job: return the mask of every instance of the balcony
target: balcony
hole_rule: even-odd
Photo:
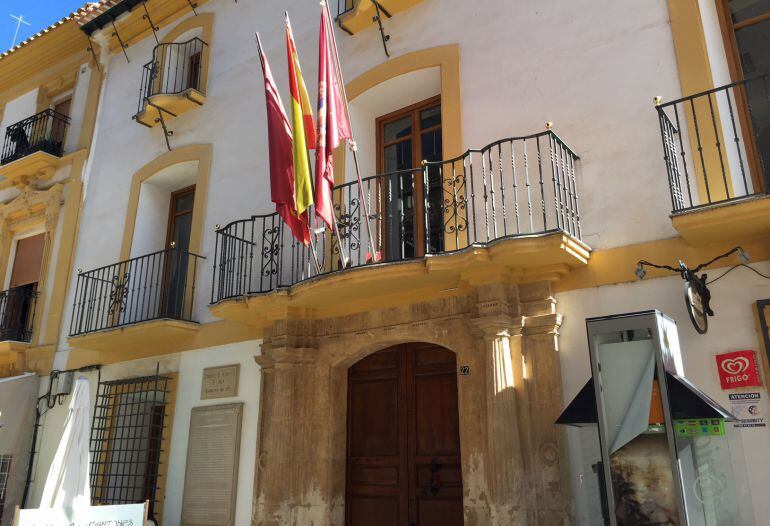
[[[69,341],[73,347],[100,352],[130,352],[135,357],[140,357],[141,353],[157,347],[172,345],[195,335],[198,325],[193,318],[197,269],[202,256],[171,248],[78,274]]]
[[[743,238],[751,238],[770,234],[770,119],[770,73],[657,105],[664,155],[673,210],[671,216],[673,225],[688,243],[697,245]]]
[[[0,175],[13,182],[20,181],[25,177],[33,177],[47,179],[51,177],[60,163],[66,131],[70,121],[69,117],[50,109],[48,109],[7,127],[2,152],[0,156]]]
[[[0,377],[7,375],[12,371],[22,371],[25,362],[24,351],[30,347],[33,331],[33,325],[38,293],[32,286],[22,286],[0,292]]]
[[[420,2],[422,0],[337,0],[337,6],[336,17],[338,25],[345,31],[352,35],[370,26],[376,21],[376,17],[383,17],[390,18],[395,14],[405,10]]]
[[[429,162],[416,169],[377,175],[355,182],[334,187],[333,196],[340,236],[324,232],[312,235],[315,252],[295,241],[277,214],[260,215],[233,222],[217,230],[211,311],[217,316],[263,326],[291,308],[332,316],[349,309],[402,304],[406,299],[442,297],[500,277],[518,282],[557,280],[573,268],[587,264],[590,248],[581,241],[579,202],[576,181],[577,155],[551,130],[538,134],[501,140],[448,161]],[[362,204],[362,195],[370,215],[368,223]]]
[[[171,117],[175,117],[205,103],[206,99],[205,92],[207,73],[208,46],[204,41],[197,37],[185,42],[158,44],[153,51],[153,59],[143,66],[138,106],[134,119],[145,126],[152,127]]]

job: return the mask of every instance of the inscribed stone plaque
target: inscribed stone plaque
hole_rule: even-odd
[[[238,396],[239,364],[208,368],[204,369],[201,392],[201,399],[203,400]]]
[[[192,408],[191,414],[181,522],[181,526],[230,526],[234,525],[243,403],[235,403]]]

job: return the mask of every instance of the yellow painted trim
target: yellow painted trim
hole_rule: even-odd
[[[378,65],[362,74],[346,85],[348,100],[352,101],[363,93],[381,83],[392,78],[421,69],[440,67],[443,153],[443,159],[451,159],[463,153],[462,140],[460,71],[460,49],[458,43],[416,51],[396,57]]]
[[[120,261],[124,261],[130,258],[131,249],[136,221],[136,217],[142,183],[163,169],[183,162],[198,161],[197,168],[196,185],[189,251],[196,254],[200,254],[203,226],[208,190],[208,184],[211,168],[213,148],[212,144],[202,144],[181,147],[160,156],[149,162],[133,175],[120,254]]]
[[[99,363],[105,365],[139,359],[183,352],[196,349],[207,348],[245,341],[256,340],[262,338],[262,332],[253,327],[240,323],[223,320],[200,325],[187,323],[183,325],[169,325],[169,319],[158,322],[151,322],[67,339],[73,349],[68,352],[67,368],[77,368],[93,363]],[[172,332],[183,337],[169,337],[164,331]],[[154,324],[156,328],[150,331],[146,330],[150,324]],[[90,349],[85,347],[98,347],[98,349]]]
[[[196,16],[189,17],[178,24],[167,33],[160,43],[170,43],[175,41],[181,35],[193,29],[200,27],[202,28],[202,40],[210,45],[213,32],[214,13],[201,13]]]
[[[72,170],[73,176],[68,183],[66,200],[63,209],[63,219],[58,253],[56,259],[57,263],[53,277],[51,295],[46,324],[45,343],[58,343],[66,305],[66,295],[73,270],[75,248],[77,243],[77,238],[81,208],[83,187],[82,174],[87,160],[84,152],[73,160]]]
[[[104,75],[95,65],[90,65],[89,68],[91,70],[84,113],[78,142],[78,149],[89,149],[91,145],[95,128],[97,115]]]
[[[700,7],[698,0],[668,0],[669,13],[682,95],[686,96],[714,88],[713,74],[709,58]],[[726,199],[725,185],[722,175],[719,152],[714,146],[719,142],[726,173],[729,195],[734,195],[725,148],[725,144],[718,107],[714,103],[714,114],[717,125],[717,133],[715,134],[709,106],[704,100],[695,104],[695,113],[699,126],[705,166],[708,174],[709,192],[712,202]],[[698,156],[698,147],[693,112],[689,107],[684,111],[688,128],[691,150],[696,157],[693,168],[701,201],[705,202],[707,195],[702,165]]]

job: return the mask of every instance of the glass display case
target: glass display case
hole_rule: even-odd
[[[600,502],[596,503],[587,495],[579,495],[592,511],[585,524],[603,523],[613,526],[674,525],[720,526],[753,524],[739,431],[732,426],[733,416],[684,377],[676,324],[657,310],[638,313],[587,319],[587,328],[592,377],[560,416],[556,423],[583,427],[583,437],[590,433],[598,438],[600,456],[590,467],[595,476]],[[580,485],[590,491],[592,484]]]

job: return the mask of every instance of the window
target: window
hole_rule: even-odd
[[[388,174],[384,178],[383,205],[384,217],[383,222],[386,257],[391,260],[423,256],[426,250],[426,233],[429,237],[429,252],[439,252],[443,250],[442,219],[442,179],[438,170],[431,170],[428,175],[428,187],[423,182],[421,162],[442,160],[441,102],[439,97],[435,97],[377,119],[378,155],[378,167],[381,173]],[[426,227],[424,203],[427,198],[429,204],[430,216]]]
[[[168,399],[170,378],[156,375],[138,378],[101,382],[98,387],[91,436],[92,467],[91,472],[92,498],[94,505],[139,503],[149,500],[149,517],[157,522],[156,517],[159,513],[159,496],[157,491],[161,484],[159,470],[163,451],[165,422]]]
[[[3,515],[6,490],[10,473],[12,455],[5,455],[0,455],[0,521]]]
[[[736,95],[742,110],[739,115],[743,129],[750,129],[755,139],[754,144],[747,144],[749,161],[753,163],[754,171],[760,173],[764,172],[764,181],[755,181],[766,189],[770,188],[770,52],[770,0],[718,0],[721,8],[728,56],[734,81],[764,76],[763,79],[747,83],[743,89],[737,90]]]
[[[41,271],[46,235],[43,233],[18,240],[11,274],[9,290],[0,292],[0,341],[14,341],[29,342],[32,335],[32,327]]]
[[[188,268],[191,262],[188,254],[190,241],[195,191],[194,185],[172,193],[169,208],[169,217],[167,229],[167,247],[172,248],[166,259],[165,279],[166,285],[164,289],[165,298],[161,307],[163,317],[179,318],[185,310],[185,293],[187,286]]]

